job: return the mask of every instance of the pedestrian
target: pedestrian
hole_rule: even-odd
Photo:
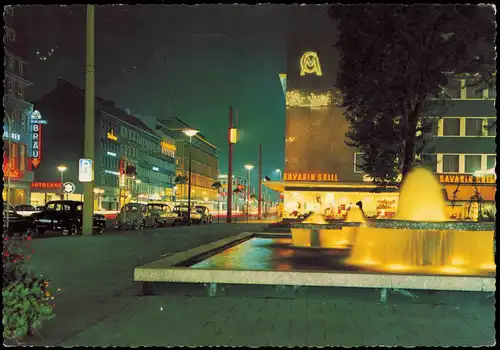
[[[365,215],[363,209],[363,204],[361,200],[356,203],[356,204],[359,208],[363,214],[364,215]]]

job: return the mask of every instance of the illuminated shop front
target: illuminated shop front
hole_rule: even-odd
[[[396,212],[399,194],[397,189],[377,189],[375,185],[364,183],[353,183],[339,182],[337,174],[325,173],[304,173],[300,174],[292,173],[283,173],[283,181],[268,182],[264,184],[272,189],[283,193],[284,203],[284,218],[292,218],[308,212],[320,213],[328,219],[343,219],[350,207],[361,201],[363,205],[363,210],[368,217],[389,218],[394,216]]]
[[[451,219],[464,220],[468,219],[473,220],[478,220],[480,210],[484,214],[489,211],[493,216],[496,214],[496,204],[495,200],[496,188],[496,175],[492,174],[479,175],[463,174],[439,174],[439,180],[446,192],[448,203],[446,210],[446,215]]]
[[[35,181],[30,184],[31,190],[30,199],[29,203],[34,206],[44,206],[47,202],[55,200],[59,200],[63,198],[68,200],[83,201],[83,194],[79,193],[71,193],[62,195],[62,185],[60,181]]]

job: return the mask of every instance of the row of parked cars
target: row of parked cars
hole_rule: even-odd
[[[79,201],[65,200],[49,201],[41,208],[19,208],[22,209],[30,209],[19,211],[11,205],[5,202],[3,204],[3,236],[13,236],[14,234],[27,235],[32,235],[35,233],[42,235],[47,231],[58,231],[65,235],[75,235],[81,232],[83,217],[83,202]],[[98,234],[102,234],[106,225],[106,220],[104,216],[99,214],[93,214],[93,231]]]
[[[16,207],[4,202],[3,215],[3,236],[11,236],[15,234],[26,235],[32,235],[36,233],[42,235],[47,231],[58,231],[65,235],[75,235],[80,233],[82,229],[83,213],[83,201],[58,200],[48,202],[41,208],[23,206],[19,212]],[[113,223],[113,228],[130,228],[141,229],[145,227],[156,227],[168,225],[199,224],[203,223],[207,224],[212,223],[213,218],[206,206],[194,206],[188,216],[188,206],[175,206],[172,210],[168,204],[150,203],[146,205],[139,203],[130,203],[123,206]],[[98,234],[102,234],[106,225],[106,217],[100,214],[93,214],[93,231]]]
[[[128,228],[141,229],[145,227],[157,227],[169,225],[175,226],[175,225],[210,224],[212,223],[213,217],[210,213],[208,208],[204,206],[193,206],[189,212],[188,206],[177,205],[172,209],[168,204],[154,203],[145,204],[137,203],[129,203],[124,205],[119,213],[113,222],[113,227],[117,229],[124,228]]]

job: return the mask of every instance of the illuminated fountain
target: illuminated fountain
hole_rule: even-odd
[[[405,180],[401,189],[398,208],[395,220],[380,220],[358,228],[350,257],[344,262],[348,265],[362,266],[377,270],[397,272],[397,271],[430,274],[485,274],[493,272],[496,268],[494,261],[494,224],[488,223],[446,221],[444,200],[440,184],[431,172],[419,167],[412,170]]]
[[[333,223],[328,223],[321,214],[313,214],[300,223],[292,223],[291,228],[293,245],[297,247],[326,248],[335,249],[346,249],[352,246],[355,235],[357,229],[360,225],[365,223],[364,215],[358,207],[350,208],[346,221]]]

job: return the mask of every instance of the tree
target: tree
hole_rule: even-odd
[[[174,180],[175,184],[178,185],[183,185],[187,184],[188,180],[188,178],[187,176],[177,175]]]
[[[480,88],[492,80],[495,67],[495,55],[494,44],[495,32],[494,11],[491,6],[461,5],[333,5],[328,15],[338,21],[339,35],[337,45],[341,55],[337,85],[342,97],[341,106],[350,125],[346,143],[359,149],[364,153],[360,167],[380,185],[393,184],[399,174],[406,175],[415,162],[429,140],[435,118],[429,118],[443,115],[445,109],[447,97],[442,88],[447,85],[449,77],[465,74]],[[426,103],[432,98],[434,103]]]

